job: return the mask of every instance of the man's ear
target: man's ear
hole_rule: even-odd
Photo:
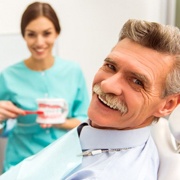
[[[180,94],[174,94],[176,95],[171,95],[167,97],[166,98],[164,102],[163,104],[162,102],[162,104],[158,111],[155,112],[154,116],[157,117],[161,117],[169,115],[180,103]]]

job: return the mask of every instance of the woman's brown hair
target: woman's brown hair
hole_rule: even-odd
[[[30,4],[26,9],[23,14],[21,20],[21,33],[24,38],[24,34],[26,26],[33,20],[37,19],[38,17],[43,16],[49,19],[53,24],[57,33],[59,34],[61,30],[61,29],[60,25],[59,20],[53,8],[47,3],[37,2],[33,2],[35,3]]]

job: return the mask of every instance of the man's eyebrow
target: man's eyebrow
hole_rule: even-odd
[[[107,58],[103,61],[108,62],[112,64],[116,65],[116,64],[111,58]]]

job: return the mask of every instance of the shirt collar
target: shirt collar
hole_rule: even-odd
[[[127,148],[132,147],[139,146],[145,143],[149,137],[150,135],[150,126],[145,127],[137,129],[129,130],[113,130],[101,129],[93,128],[92,126],[88,125],[89,126],[84,126],[81,131],[80,138],[81,145],[83,150],[86,149],[106,149],[123,148]]]

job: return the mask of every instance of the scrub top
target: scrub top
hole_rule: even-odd
[[[0,100],[8,100],[14,103],[16,106],[25,110],[37,110],[38,106],[36,100],[36,99],[41,98],[62,98],[66,100],[68,105],[68,114],[67,118],[76,118],[84,122],[87,118],[87,109],[89,104],[89,100],[88,93],[84,76],[82,71],[80,67],[76,62],[62,59],[58,57],[55,57],[54,65],[50,68],[44,71],[34,71],[28,68],[24,63],[24,61],[22,61],[5,69],[0,75]],[[17,118],[17,122],[12,130],[9,134],[5,154],[4,171],[8,170],[10,167],[15,165],[21,161],[25,158],[30,156],[38,152],[45,147],[68,132],[64,129],[49,128],[43,129],[36,121],[37,115],[31,114],[32,115],[20,116]]]

